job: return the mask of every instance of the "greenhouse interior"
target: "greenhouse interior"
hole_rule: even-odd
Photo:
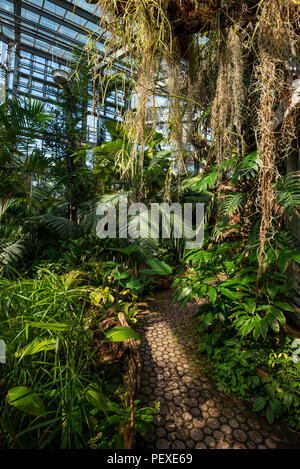
[[[134,454],[175,452],[181,464],[189,464],[199,449],[300,449],[300,0],[0,0],[0,449],[39,449],[132,450]]]

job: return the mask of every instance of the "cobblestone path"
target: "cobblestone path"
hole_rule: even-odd
[[[145,311],[140,313],[137,329],[144,341],[140,346],[142,365],[141,392],[138,397],[143,405],[154,405],[155,401],[160,401],[160,413],[156,414],[153,430],[145,442],[139,440],[135,446],[156,449],[257,449],[300,448],[299,434],[270,426],[264,418],[252,412],[249,405],[226,395],[215,387],[205,373],[196,352],[197,344],[194,338],[196,320],[192,318],[199,307],[193,303],[184,308],[177,304],[172,303],[172,291],[157,293],[155,300],[144,304]]]

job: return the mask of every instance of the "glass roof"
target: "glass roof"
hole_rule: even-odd
[[[17,43],[18,38],[17,30],[15,30],[16,24],[20,26],[21,32],[21,48],[24,39],[27,51],[29,45],[36,52],[42,52],[44,57],[46,55],[54,56],[53,59],[59,59],[61,63],[68,59],[68,52],[75,46],[81,47],[86,41],[87,31],[95,32],[100,30],[98,25],[99,19],[98,7],[90,4],[83,0],[0,0],[0,34],[7,37],[10,40],[14,38]],[[101,50],[101,44],[99,43],[99,50]]]
[[[55,94],[57,87],[52,78],[52,68],[68,69],[74,48],[82,49],[87,42],[89,33],[101,36],[101,41],[97,41],[95,45],[98,50],[100,57],[103,56],[103,43],[105,36],[99,26],[100,18],[100,11],[97,5],[90,4],[83,0],[0,0],[0,71],[9,77],[5,80],[9,86],[8,91],[14,94],[42,99],[51,104],[55,103]],[[118,119],[115,99],[108,97],[102,113],[109,118]],[[115,60],[115,68],[119,70],[124,67],[121,60]]]

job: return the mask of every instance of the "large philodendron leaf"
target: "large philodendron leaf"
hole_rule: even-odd
[[[140,274],[141,273],[149,275],[170,275],[172,272],[172,268],[164,262],[159,260],[155,258],[151,258],[146,261],[147,265],[151,268],[149,269],[144,269],[140,270]]]
[[[132,291],[136,292],[137,294],[142,293],[144,289],[144,285],[137,279],[135,278],[131,278],[126,284],[126,288],[130,289]]]
[[[112,341],[125,341],[132,338],[134,339],[141,340],[140,336],[132,329],[128,327],[122,326],[117,326],[106,332],[105,334],[108,339]]]
[[[110,250],[115,251],[117,251],[121,253],[122,254],[130,256],[132,253],[137,251],[137,247],[134,245],[129,245],[129,246],[122,248],[110,248]]]
[[[24,386],[16,386],[18,387],[11,388],[8,392],[7,396],[7,400],[9,404],[28,414],[36,416],[40,416],[46,412],[46,410],[43,402],[36,392],[31,391],[28,387]]]

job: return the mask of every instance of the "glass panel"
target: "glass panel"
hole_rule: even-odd
[[[64,17],[66,10],[63,8],[54,4],[51,2],[47,0],[46,0],[44,5],[44,9],[47,10],[53,14],[54,14],[59,17]]]
[[[63,34],[69,38],[70,38],[74,39],[77,34],[76,31],[72,30],[71,29],[66,27],[62,25],[61,25],[58,30],[61,34]]]
[[[68,2],[92,13],[96,10],[96,6],[97,5],[88,3],[84,0],[67,0]],[[76,12],[76,9],[75,10]]]
[[[22,17],[29,19],[29,20],[37,23],[39,20],[39,15],[35,13],[25,9],[26,8],[22,7],[21,14]]]
[[[1,9],[3,9],[9,12],[13,12],[14,8],[13,3],[7,3],[9,2],[2,4],[3,2],[0,5]]]
[[[83,26],[85,24],[86,20],[83,18],[77,15],[72,12],[67,11],[66,15],[66,19],[67,19],[73,23],[77,24],[79,26]]]
[[[30,3],[34,5],[35,6],[40,6],[41,8],[43,1],[44,0],[28,0],[28,3]]]
[[[56,31],[58,27],[58,24],[55,22],[47,18],[41,17],[40,23],[41,25],[46,27],[52,30],[52,31]]]
[[[51,46],[49,52],[54,55],[53,59],[54,59],[55,62],[55,56],[62,56],[62,55],[64,52],[64,50],[55,46]]]
[[[98,28],[100,31],[100,28],[99,28],[93,23],[89,21],[88,20],[84,26],[84,29],[90,31],[95,32],[93,31],[97,31]]]
[[[23,42],[25,44],[32,45],[33,41],[31,37],[24,34],[21,34],[21,42]]]

